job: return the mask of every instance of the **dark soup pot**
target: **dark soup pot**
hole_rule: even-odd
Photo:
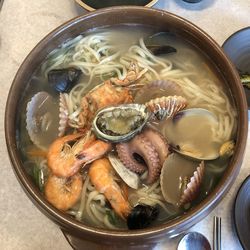
[[[99,10],[76,18],[62,25],[46,36],[29,54],[18,71],[10,89],[6,108],[5,123],[6,141],[11,162],[17,178],[27,195],[40,210],[60,227],[73,247],[77,249],[110,249],[149,248],[167,238],[180,234],[208,215],[225,195],[233,183],[240,169],[246,144],[248,126],[247,119],[247,104],[237,71],[216,42],[208,35],[193,24],[182,18],[165,11],[140,7],[116,7]],[[117,182],[121,192],[115,191],[110,183],[117,181],[112,177],[108,180],[109,190],[97,186],[104,183],[106,176],[101,174],[95,181],[91,178],[106,168],[107,159],[102,170],[93,170],[103,159],[95,161],[89,164],[83,160],[86,155],[83,150],[91,149],[94,143],[71,154],[72,161],[69,165],[69,173],[65,173],[68,158],[63,159],[65,141],[53,150],[51,145],[44,145],[49,141],[61,140],[65,136],[58,138],[49,121],[59,122],[53,112],[59,113],[59,91],[64,98],[73,86],[66,86],[76,81],[88,83],[90,71],[96,74],[90,85],[106,81],[104,85],[99,86],[80,99],[78,112],[78,120],[73,120],[68,107],[65,112],[67,129],[66,134],[74,133],[74,124],[81,136],[87,131],[83,125],[79,125],[80,114],[90,126],[93,119],[88,112],[97,113],[99,108],[112,105],[120,111],[121,102],[111,103],[101,106],[100,98],[106,98],[108,93],[101,94],[102,88],[109,86],[114,91],[125,91],[141,104],[123,107],[148,107],[140,110],[140,116],[147,120],[138,125],[137,134],[123,140],[110,142],[108,138],[117,135],[107,133],[105,138],[99,135],[95,142],[107,147],[102,156],[112,147],[120,157],[123,146],[128,151],[124,154],[137,165],[142,165],[143,171],[148,167],[148,173],[140,175],[133,173],[139,182],[139,187],[129,188],[124,184],[127,196]],[[210,132],[203,132],[200,138],[210,133],[209,139],[199,140],[201,151],[211,147],[212,155],[204,155],[188,150],[173,138],[162,138],[157,130],[164,134],[165,122],[170,122],[169,127],[190,116],[187,109],[198,116],[205,116],[182,133],[181,140],[188,134],[197,129],[202,121],[207,119]],[[80,221],[76,217],[81,202],[87,206],[92,204],[103,206],[97,213],[96,221],[108,218],[109,226],[93,224],[91,217]],[[106,70],[113,60],[117,60],[119,72],[123,74],[127,69],[127,74],[120,76]],[[164,96],[161,103],[154,99],[152,107],[147,103],[143,104],[142,98],[154,98],[154,92]],[[81,196],[87,199],[95,187],[101,198],[90,202],[86,205]],[[137,188],[147,196],[144,200],[137,194],[134,204],[128,198]],[[120,217],[116,214],[118,207],[127,204],[128,212],[120,211]],[[90,169],[94,175],[89,177],[94,184],[88,189],[86,175],[90,174]],[[163,162],[160,154],[160,150],[154,138],[159,138],[163,149]],[[155,193],[151,197],[146,191],[155,184]],[[80,217],[87,215],[91,207],[85,207]],[[116,195],[123,195],[119,202],[113,199],[112,192]],[[91,109],[83,111],[83,104],[86,100]],[[88,43],[83,40],[94,34],[97,36]],[[96,49],[95,60],[86,63]],[[118,221],[123,225],[120,229],[112,228]],[[72,201],[66,194],[71,192],[75,188],[71,195],[77,198]],[[107,37],[111,39],[113,48],[108,47]],[[67,186],[63,192],[59,189],[63,182]],[[133,76],[136,81],[130,89],[129,85]],[[176,186],[180,187],[174,194],[170,193]],[[193,193],[188,187],[187,182],[195,189]],[[61,63],[57,63],[61,55],[65,56]],[[186,166],[191,162],[192,174]],[[149,150],[144,148],[144,143],[149,143]],[[58,191],[59,198],[50,194]],[[109,32],[117,32],[113,39]],[[49,102],[49,107],[43,106],[44,102]],[[189,172],[183,177],[179,172]],[[137,214],[133,207],[140,208]],[[145,124],[152,127],[142,129]],[[105,69],[100,73],[100,65]],[[92,127],[91,133],[98,131]],[[68,143],[68,148],[72,149],[72,144]],[[102,208],[109,212],[103,214]],[[115,93],[108,97],[115,98]],[[191,141],[196,144],[197,138]],[[85,197],[82,188],[87,192]],[[125,46],[130,42],[130,48]]]

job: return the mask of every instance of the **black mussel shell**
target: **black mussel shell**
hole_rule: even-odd
[[[147,48],[153,55],[160,55],[172,53],[177,52],[177,50],[173,47],[166,45],[148,45]]]
[[[71,67],[69,68],[59,69],[55,69],[48,72],[48,81],[49,83],[56,91],[61,92],[69,92],[74,86],[78,81],[81,74],[82,73],[81,70]]]
[[[145,45],[150,52],[155,55],[174,53],[178,51],[173,47],[169,45],[168,45],[170,41],[169,40],[169,36],[171,36],[173,35],[168,32],[158,32],[160,33],[156,33],[150,36],[145,39]]]
[[[159,213],[159,208],[155,206],[151,206],[143,204],[141,204],[136,206],[132,209],[132,210],[127,219],[127,225],[129,229],[141,229],[145,228],[151,224],[157,217]]]

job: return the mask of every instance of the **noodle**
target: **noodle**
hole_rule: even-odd
[[[236,130],[236,120],[237,114],[229,96],[224,93],[224,89],[218,84],[219,80],[215,77],[211,77],[212,73],[208,66],[203,62],[195,64],[193,62],[195,57],[199,61],[198,57],[191,49],[181,48],[178,56],[157,56],[151,53],[147,47],[143,36],[131,42],[125,46],[114,42],[114,37],[121,33],[111,32],[107,32],[93,33],[79,36],[66,42],[62,46],[51,53],[41,68],[43,79],[48,79],[48,71],[70,67],[74,67],[81,70],[82,73],[78,83],[72,88],[68,94],[63,93],[68,111],[68,125],[73,131],[78,130],[78,132],[84,128],[83,103],[82,99],[88,93],[95,90],[99,85],[113,77],[122,80],[126,79],[131,62],[136,62],[138,66],[139,79],[130,86],[125,86],[134,94],[138,90],[156,80],[171,81],[177,84],[181,88],[183,95],[188,101],[188,108],[203,108],[212,112],[218,120],[218,126],[212,130],[213,142],[220,144],[233,138]],[[117,221],[112,216],[113,208],[107,205],[109,204],[104,194],[96,190],[91,181],[87,170],[82,174],[83,182],[80,199],[67,213],[74,217],[79,221],[86,221],[95,226],[113,229],[126,228],[126,223]],[[162,194],[161,189],[160,181],[159,179],[151,185],[143,185],[136,190],[128,187],[128,201],[132,208],[138,204],[143,204],[159,207],[164,213],[165,218],[176,216],[181,212],[178,209],[166,202]],[[48,171],[47,160],[36,158],[39,171],[39,184],[45,185]],[[216,164],[208,163],[208,169],[216,174],[222,174],[226,165],[220,168]],[[42,122],[42,127],[45,131],[50,125],[53,120],[49,117],[45,116]],[[71,145],[66,144],[62,151],[65,153],[72,151]],[[143,183],[146,178],[148,173],[144,173],[139,177]],[[90,136],[91,132],[89,132],[84,140],[87,141]],[[115,181],[122,181],[119,177]]]

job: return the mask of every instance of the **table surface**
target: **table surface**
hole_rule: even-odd
[[[5,144],[4,127],[4,115],[5,105],[9,89],[16,72],[24,59],[34,46],[47,34],[52,30],[66,21],[76,16],[86,13],[86,11],[82,9],[72,0],[38,0],[40,1],[28,0],[23,1],[17,0],[5,0],[0,13],[0,80],[1,87],[0,92],[0,145],[1,165],[0,178],[1,182],[0,189],[0,239],[1,249],[17,249],[21,250],[28,249],[42,249],[67,250],[71,249],[58,227],[53,223],[38,210],[24,193],[15,177],[10,164]],[[164,9],[183,17],[191,21],[205,31],[221,45],[226,38],[237,30],[250,25],[250,0],[204,0],[196,4],[192,4],[186,3],[180,0],[161,0],[153,7]],[[213,216],[217,215],[222,217],[222,249],[242,249],[235,233],[232,218],[232,209],[236,193],[241,183],[250,173],[250,168],[248,164],[250,160],[250,142],[248,137],[248,142],[245,157],[239,174],[234,184],[217,207],[207,217],[190,229],[190,231],[198,231],[206,235],[212,245]],[[163,245],[157,246],[157,249],[175,249],[179,238],[176,238],[166,241]]]

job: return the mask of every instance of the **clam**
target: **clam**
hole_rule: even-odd
[[[115,170],[124,182],[130,187],[134,189],[138,189],[140,181],[139,175],[131,171],[126,167],[124,165],[114,153],[110,153],[108,156],[109,160],[111,163],[111,164]]]
[[[174,53],[178,51],[173,47],[167,44],[169,42],[165,40],[169,35],[171,33],[164,32],[160,32],[146,38],[145,41],[145,45],[150,52],[155,55],[161,55],[165,54]]]
[[[78,81],[82,72],[81,71],[81,70],[71,67],[69,68],[59,69],[55,69],[48,72],[48,81],[49,83],[56,91],[61,92],[69,92]]]
[[[167,139],[169,143],[175,151],[179,153],[198,160],[212,160],[218,158],[219,156],[220,143],[216,141],[214,133],[218,128],[219,123],[216,116],[208,110],[199,108],[193,108],[180,111],[174,117],[163,122],[160,129],[162,133]]]
[[[58,135],[58,126],[59,122],[58,109],[58,103],[46,92],[39,92],[33,96],[31,100],[27,105],[26,112],[27,110],[26,117],[26,125],[27,131],[32,142],[38,147],[42,149],[46,149]]]
[[[143,104],[153,99],[162,97],[163,96],[172,96],[176,95],[179,96],[183,96],[183,92],[180,86],[175,82],[171,80],[156,80],[146,84],[136,93],[135,100],[136,103],[143,103]]]
[[[162,193],[165,200],[173,205],[178,207],[186,204],[192,201],[196,198],[199,193],[200,188],[204,174],[204,161],[198,166],[197,162],[190,159],[184,157],[176,153],[172,153],[166,160],[163,165],[160,177],[160,181]]]
[[[107,107],[99,111],[94,119],[92,126],[94,132],[96,136],[100,139],[111,142],[116,143],[126,141],[133,137],[143,129],[147,122],[150,117],[150,113],[147,109],[145,105],[141,104],[123,104],[123,105]]]

